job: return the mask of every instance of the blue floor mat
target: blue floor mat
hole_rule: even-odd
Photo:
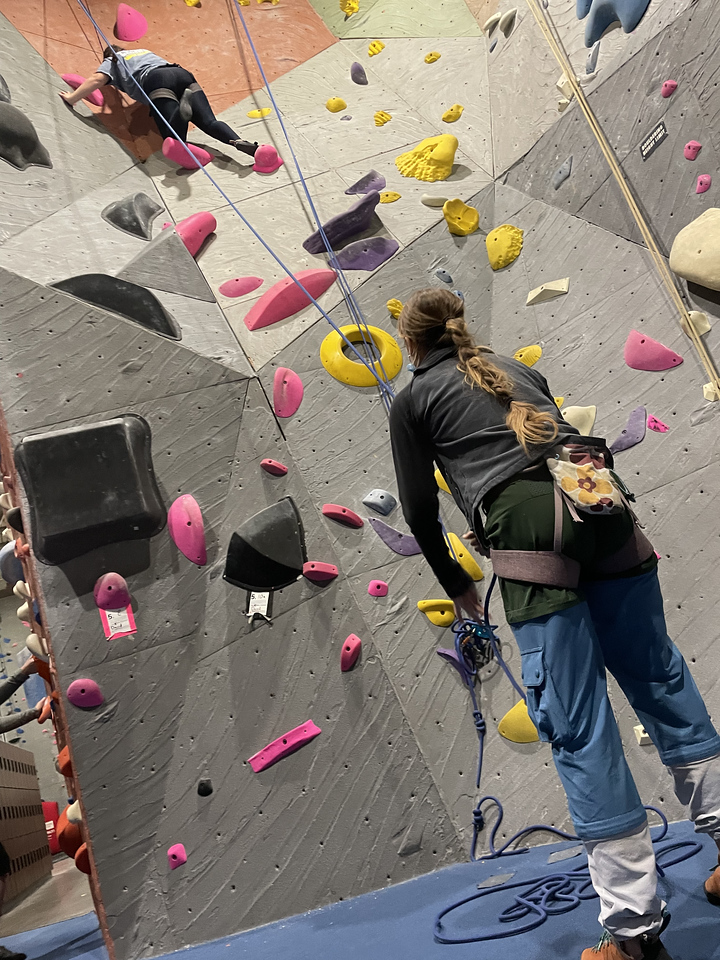
[[[478,892],[477,885],[493,875],[515,873],[512,882],[574,870],[585,862],[584,856],[548,864],[548,855],[573,845],[565,843],[534,848],[529,853],[482,864],[467,863],[446,868],[416,879],[247,932],[164,956],[185,960],[305,960],[340,958],[344,960],[470,960],[516,960],[519,955],[525,960],[574,959],[599,936],[597,899],[585,901],[566,914],[553,916],[530,933],[482,943],[448,945],[435,942],[433,932],[435,917],[446,905]],[[702,893],[702,882],[718,858],[714,842],[696,836],[689,822],[673,824],[662,846],[673,841],[700,840],[704,849],[696,856],[670,867],[659,885],[673,918],[663,939],[673,960],[720,960],[720,909],[710,906]],[[108,960],[93,914],[2,940],[7,947],[25,952],[30,960]],[[498,891],[446,917],[445,932],[455,937],[471,937],[498,926],[498,915],[511,903],[511,893]],[[511,892],[524,893],[527,887]]]

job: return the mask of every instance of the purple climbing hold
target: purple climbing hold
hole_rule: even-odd
[[[354,270],[373,271],[397,252],[400,244],[394,239],[383,237],[374,237],[351,243],[337,254],[337,260],[340,267],[344,270]]]
[[[359,85],[368,85],[368,79],[364,67],[358,62],[354,62],[351,66],[350,71],[350,75],[353,82]]]
[[[384,176],[373,169],[359,180],[344,191],[348,195],[355,195],[366,194],[372,191],[379,191],[384,190],[387,184]]]
[[[630,33],[637,27],[648,8],[651,0],[577,0],[577,15],[580,20],[588,17],[585,34],[585,47],[592,47],[602,36],[611,25],[619,21],[625,33]]]
[[[377,518],[368,518],[368,521],[382,541],[394,552],[403,556],[412,556],[422,553],[421,549],[417,541],[413,536],[404,534],[396,530]]]
[[[444,648],[438,648],[436,651],[437,655],[439,656],[456,669],[462,678],[466,681],[466,674],[455,650]]]
[[[644,439],[646,431],[647,413],[645,406],[638,406],[631,413],[628,419],[627,425],[618,438],[611,444],[609,448],[612,454],[628,449],[639,443]]]
[[[345,115],[339,119],[342,121],[347,121],[352,120],[352,115]]]
[[[347,210],[333,217],[322,226],[328,243],[333,250],[339,247],[344,241],[356,236],[369,228],[373,219],[376,207],[380,199],[380,193],[374,190],[363,196]],[[307,252],[313,254],[318,254],[326,251],[325,242],[318,229],[301,244]]]
[[[73,681],[69,686],[67,690],[67,698],[70,703],[77,707],[86,709],[101,706],[104,702],[104,697],[97,683],[93,680],[84,678]]]
[[[96,582],[94,588],[94,598],[99,609],[108,610],[115,610],[124,609],[132,602],[128,586],[124,578],[119,573],[111,572],[103,575]]]
[[[694,140],[692,140],[685,145],[684,152],[685,158],[691,161],[695,161],[702,148],[701,144]]]
[[[712,184],[712,179],[711,175],[708,174],[704,175],[700,175],[697,180],[696,193],[698,194],[702,194],[708,191]]]

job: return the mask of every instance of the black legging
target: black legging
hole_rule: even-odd
[[[192,73],[177,65],[169,65],[155,68],[145,77],[142,86],[158,110],[183,142],[187,139],[188,127],[190,120],[202,131],[210,137],[227,144],[234,144],[237,148],[251,156],[256,152],[257,145],[240,139],[228,124],[216,118],[205,93],[195,79]],[[187,90],[186,98],[192,110],[192,115],[186,119],[182,116],[180,101]],[[170,131],[151,111],[160,132],[163,138],[171,136]]]

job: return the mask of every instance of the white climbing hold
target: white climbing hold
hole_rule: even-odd
[[[563,113],[567,108],[570,104],[570,100],[566,98],[562,98],[558,100],[557,105],[558,112]]]
[[[689,317],[689,324],[684,315],[681,319],[681,326],[686,335],[691,336],[691,330],[688,328],[692,327],[697,336],[701,336],[710,331],[711,324],[706,314],[700,311],[690,311],[688,315]]]
[[[718,394],[718,390],[712,382],[709,382],[703,385],[703,394],[705,399],[711,402],[715,402],[720,400],[720,394]]]
[[[429,207],[443,207],[446,202],[448,202],[448,198],[444,197],[437,197],[426,194],[421,195],[421,203]]]
[[[578,430],[581,436],[591,436],[597,412],[597,408],[594,404],[589,406],[569,406],[562,411],[563,418]]]
[[[558,280],[548,282],[530,291],[527,298],[526,305],[533,305],[551,300],[568,293],[570,278],[568,277]]]
[[[502,15],[498,23],[498,27],[505,37],[509,37],[512,32],[515,25],[517,14],[517,8],[513,8]]]
[[[574,97],[574,89],[572,83],[567,75],[563,74],[556,84],[557,88],[563,96],[565,98],[569,101]],[[575,79],[579,82],[579,78]]]
[[[486,36],[490,37],[497,27],[502,17],[501,13],[495,13],[486,20],[481,29]]]

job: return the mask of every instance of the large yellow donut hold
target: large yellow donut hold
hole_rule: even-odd
[[[380,357],[379,361],[368,361],[377,373],[377,378],[391,380],[401,371],[403,364],[402,354],[398,344],[394,337],[382,329],[369,325],[361,331],[356,325],[348,325],[340,328],[340,333],[333,331],[325,337],[320,348],[320,356],[323,366],[332,377],[340,382],[359,387],[369,387],[376,384],[377,379],[370,369],[358,360],[349,358],[343,351],[344,341],[341,334],[354,344],[360,344],[358,351],[363,355],[363,339],[367,342],[368,332]]]

